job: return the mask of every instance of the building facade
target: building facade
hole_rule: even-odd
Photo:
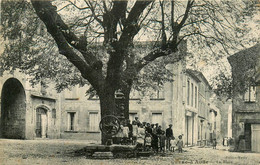
[[[179,62],[174,64],[170,64],[166,67],[173,72],[174,77],[174,81],[166,83],[162,90],[150,91],[150,96],[142,96],[136,91],[132,91],[130,98],[129,111],[129,118],[131,122],[135,117],[139,117],[140,122],[154,123],[153,124],[157,123],[162,126],[163,131],[167,128],[169,124],[173,124],[173,130],[174,136],[183,135],[184,143],[189,146],[194,145],[206,145],[210,141],[211,134],[213,130],[210,126],[215,124],[214,128],[221,129],[215,125],[220,124],[220,116],[216,107],[210,108],[210,95],[211,89],[207,81],[201,72],[199,72],[187,69],[184,62]],[[75,87],[70,90],[66,90],[61,93],[61,100],[62,104],[61,113],[61,138],[66,138],[87,139],[91,140],[100,139],[99,123],[100,119],[100,110],[98,98],[89,98],[85,96],[85,92],[89,87]],[[210,110],[215,112],[214,121],[210,120]],[[201,89],[202,86],[205,89]]]
[[[72,139],[91,140],[100,141],[101,137],[101,133],[99,129],[100,116],[100,107],[98,97],[90,98],[85,95],[89,86],[81,87],[76,86],[70,89],[67,89],[58,94],[50,83],[47,88],[41,85],[32,87],[29,82],[26,75],[24,75],[19,72],[13,74],[4,74],[0,79],[1,101],[1,136],[3,138],[33,139],[42,138],[53,138]],[[133,120],[135,116],[139,117],[140,121],[161,125],[163,130],[167,128],[169,124],[173,124],[173,132],[175,137],[183,135],[184,144],[188,146],[197,145],[207,145],[211,140],[211,134],[219,128],[220,120],[219,110],[210,103],[211,89],[207,81],[201,72],[186,69],[186,63],[182,61],[177,63],[166,66],[173,74],[173,82],[169,82],[164,85],[163,89],[154,91],[151,90],[152,95],[143,97],[134,91],[132,91],[129,108],[129,119]]]
[[[259,78],[260,66],[260,43],[252,47],[241,51],[229,57],[228,59],[232,67],[233,87],[232,117],[232,135],[235,140],[235,149],[241,151],[247,151],[260,152],[260,97],[260,82]],[[244,88],[246,90],[240,90]]]
[[[27,80],[27,76],[19,72],[15,72],[12,74],[4,74],[0,79],[0,95],[1,101],[0,134],[1,138],[22,139],[50,138],[60,138],[60,120],[61,122],[59,96],[56,91],[51,88],[47,91],[39,85],[34,87],[31,86]]]

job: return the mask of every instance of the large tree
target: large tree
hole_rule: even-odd
[[[249,41],[242,39],[248,30],[245,20],[252,16],[254,10],[247,10],[254,7],[255,2],[251,1],[240,2],[206,0],[196,1],[192,0],[182,1],[155,1],[151,0],[139,1],[92,1],[88,0],[44,1],[30,0],[32,2],[24,1],[2,1],[2,34],[6,41],[5,51],[1,59],[2,69],[11,71],[18,69],[32,76],[31,83],[36,83],[45,78],[56,79],[58,89],[72,85],[79,84],[83,85],[87,83],[91,85],[91,91],[95,91],[100,98],[101,117],[113,114],[118,115],[116,109],[115,92],[119,90],[123,93],[125,98],[124,117],[128,118],[130,90],[134,87],[138,89],[139,85],[152,86],[151,80],[160,83],[171,79],[167,77],[165,66],[169,62],[173,63],[184,59],[187,54],[180,50],[184,46],[180,46],[185,40],[189,40],[189,45],[198,49],[210,50],[208,56],[216,56],[216,52],[228,52]],[[48,33],[44,33],[46,28]]]

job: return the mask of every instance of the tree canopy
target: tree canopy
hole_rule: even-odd
[[[69,86],[79,84],[90,84],[98,93],[107,82],[115,91],[123,86],[134,87],[140,90],[146,87],[155,87],[154,84],[161,84],[166,81],[171,81],[170,75],[165,66],[169,62],[173,63],[189,56],[192,64],[197,67],[199,62],[214,63],[229,53],[246,45],[257,42],[257,36],[244,38],[251,30],[248,22],[256,13],[256,1],[225,1],[205,0],[195,1],[191,0],[183,1],[174,0],[170,1],[96,1],[82,0],[49,1],[23,0],[19,1],[2,1],[1,19],[1,33],[6,42],[5,49],[0,61],[1,70],[7,70],[11,71],[18,69],[31,76],[31,83],[35,84],[44,79],[50,79],[56,81],[56,88],[60,90]],[[187,54],[184,46],[179,46],[183,41],[187,41],[188,50],[195,51]]]

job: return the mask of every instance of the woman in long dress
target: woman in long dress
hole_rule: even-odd
[[[138,126],[137,140],[137,144],[143,146],[144,146],[145,133],[145,129],[144,129],[142,124],[141,123],[139,128]]]

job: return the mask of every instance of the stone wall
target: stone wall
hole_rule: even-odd
[[[60,138],[60,103],[58,98],[57,93],[53,92],[53,88],[49,90],[44,95],[40,92],[41,88],[38,86],[32,87],[28,81],[27,76],[17,71],[12,74],[5,72],[1,78],[0,76],[0,87],[1,95],[0,93],[1,106],[0,110],[1,112],[1,116],[0,118],[2,131],[0,136],[4,138],[8,138],[31,139],[35,139],[36,137],[35,131],[36,127],[36,111],[37,107],[45,107],[47,111],[48,120],[47,121],[48,128],[47,129],[47,138]],[[56,115],[56,119],[52,118],[52,113],[55,109]],[[15,81],[17,83],[11,83]]]

